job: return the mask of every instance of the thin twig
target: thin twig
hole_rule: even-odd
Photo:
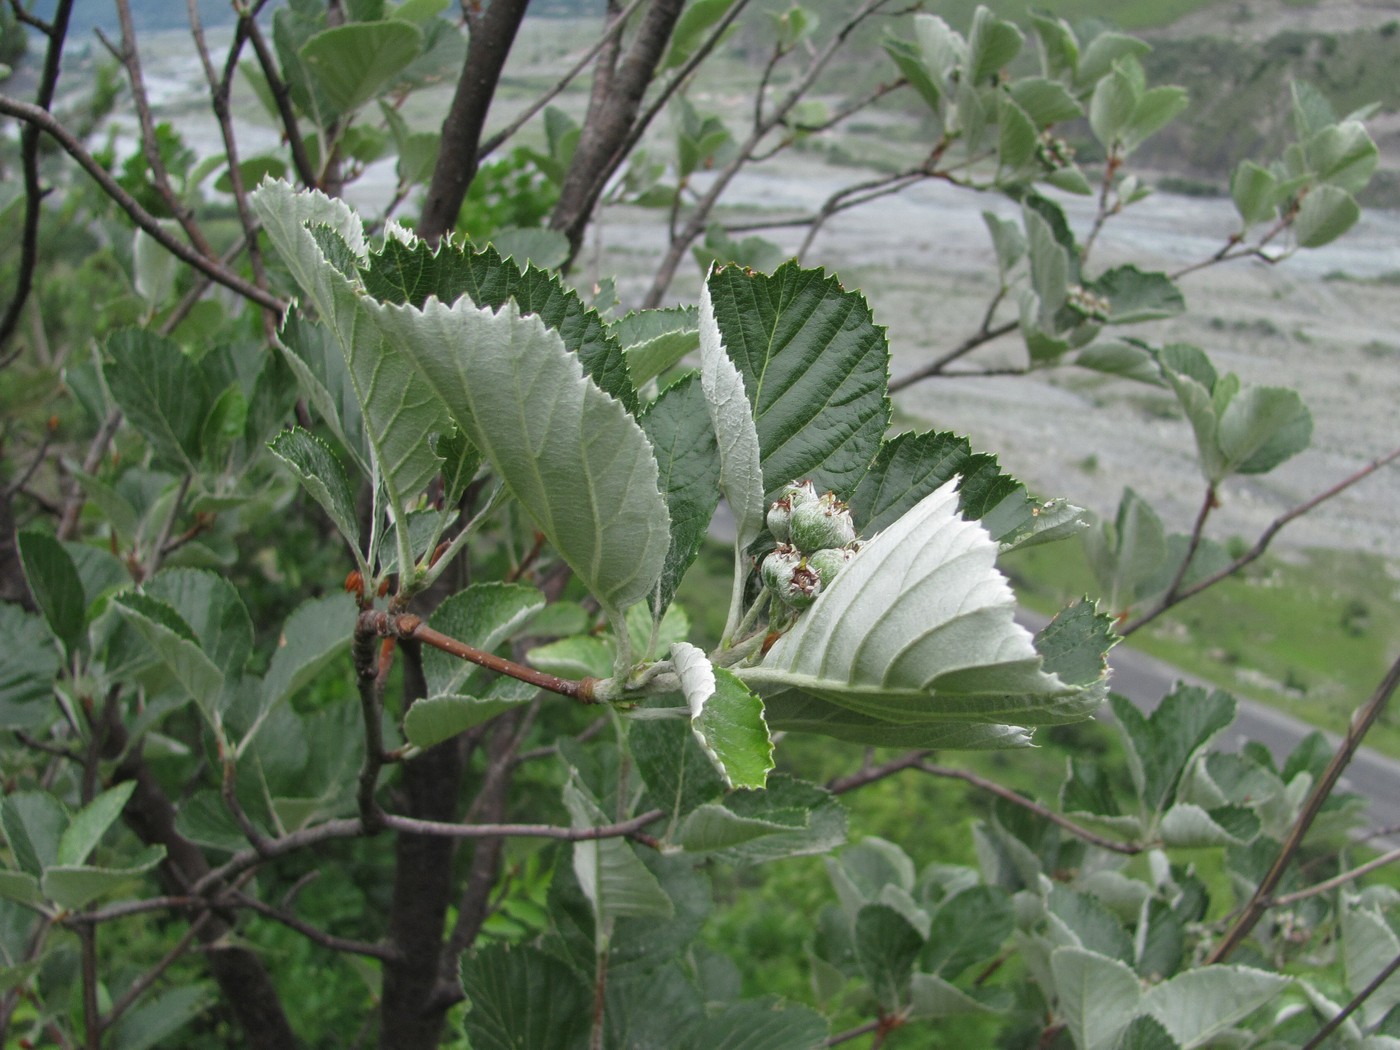
[[[146,211],[53,115],[39,107],[0,94],[0,113],[34,125],[54,139],[128,216],[135,224],[182,261],[243,297],[280,316],[288,305],[284,300],[252,284],[214,259],[201,254],[165,230],[156,218]]]
[[[855,773],[831,779],[826,785],[827,790],[836,795],[843,794],[886,778],[910,768],[917,767],[933,753],[927,750],[915,750],[879,765],[866,765]]]
[[[962,780],[1023,808],[1053,823],[1081,839],[1106,850],[1129,856],[1141,853],[1145,847],[1132,843],[1125,843],[1109,839],[1079,825],[1060,814],[995,782],[968,771],[939,766],[928,762],[921,762],[915,768],[935,776]]]
[[[119,409],[113,408],[94,436],[82,464],[83,473],[91,475],[96,471],[106,453],[107,447],[121,423],[122,415]],[[61,540],[71,540],[76,532],[79,516],[85,501],[81,485],[74,483],[70,494],[65,502],[56,532],[57,538]]]
[[[1162,602],[1171,603],[1176,597],[1189,571],[1190,566],[1203,538],[1205,526],[1212,510],[1219,505],[1216,484],[1212,481],[1207,484],[1205,494],[1188,539],[1185,555],[1166,590]]]
[[[160,960],[134,981],[128,988],[111,1006],[100,1022],[100,1028],[105,1031],[113,1024],[152,987],[165,971],[185,954],[197,936],[201,927],[211,918],[212,912],[206,911],[192,919],[178,940]]]
[[[1300,1050],[1317,1050],[1337,1028],[1341,1026],[1349,1016],[1362,1006],[1400,967],[1400,955],[1398,955],[1334,1017],[1321,1027],[1318,1032]]]
[[[212,261],[215,253],[196,222],[192,211],[173,189],[160,148],[151,108],[146,91],[140,56],[129,0],[115,0],[122,40],[117,56],[126,71],[141,133],[141,140],[151,179],[157,192],[176,219],[199,254]]]
[[[1314,787],[1278,852],[1273,864],[1230,929],[1208,956],[1207,964],[1223,962],[1247,937],[1269,906],[1269,901],[1315,819],[1370,728],[1383,711],[1400,682],[1400,659],[1397,659],[1370,698],[1353,716],[1351,725],[1339,748]]]
[[[1181,587],[1170,602],[1164,600],[1140,618],[1118,629],[1120,637],[1126,637],[1161,615],[1172,607],[1231,576],[1263,555],[1274,537],[1286,526],[1400,457],[1400,447],[1397,447],[1325,490],[1274,519],[1263,531],[1253,547],[1220,570],[1188,586]]]
[[[1355,868],[1302,890],[1271,898],[1268,903],[1268,907],[1286,907],[1299,901],[1337,889],[1367,874],[1400,860],[1400,849],[1395,849]]]
[[[231,900],[235,906],[248,909],[273,920],[294,930],[313,942],[332,951],[359,955],[384,961],[394,961],[400,958],[399,953],[391,946],[348,939],[329,934],[307,923],[288,911],[275,907],[256,898],[242,893],[222,895],[218,900],[221,905]]]
[[[956,347],[925,367],[903,377],[891,381],[888,391],[892,394],[924,380],[943,373],[948,365],[981,346],[1015,330],[1019,323],[1016,319],[994,327],[988,327],[993,314],[1004,293],[1004,288],[994,298],[980,328]]]
[[[298,126],[296,115],[292,106],[290,87],[283,81],[278,73],[276,61],[252,15],[240,17],[240,25],[246,24],[248,39],[252,44],[262,72],[267,82],[279,114],[292,156],[293,164],[302,183],[308,188],[318,188],[317,176]]]

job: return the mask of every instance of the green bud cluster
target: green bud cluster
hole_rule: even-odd
[[[788,484],[767,512],[766,522],[778,545],[763,561],[759,571],[765,586],[790,608],[803,609],[810,605],[858,549],[854,524],[847,505],[830,492],[818,496],[810,480]]]

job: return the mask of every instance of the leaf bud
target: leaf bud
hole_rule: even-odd
[[[829,491],[814,502],[802,503],[793,507],[789,522],[790,542],[800,550],[809,553],[825,549],[842,547],[854,541],[856,536],[854,523],[847,506]]]

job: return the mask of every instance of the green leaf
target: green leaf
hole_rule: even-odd
[[[25,873],[0,869],[0,900],[6,900],[28,907],[38,909],[44,904],[44,898],[40,890],[38,877]],[[7,966],[0,970],[0,995],[31,977],[33,971],[25,972],[21,969]]]
[[[957,516],[952,484],[946,484],[863,547],[792,628],[770,649],[761,666],[741,673],[763,692],[792,688],[864,715],[906,726],[930,722],[949,722],[1046,724],[1085,718],[1099,702],[1093,692],[1067,683],[1043,670],[1030,634],[1013,621],[1014,595],[994,566],[997,547],[982,527]]]
[[[1001,283],[1006,286],[1012,268],[1025,256],[1027,248],[1025,237],[1019,225],[1012,220],[1002,218],[989,210],[984,210],[981,214],[991,236],[996,254]]]
[[[1078,366],[1111,375],[1159,386],[1163,384],[1161,372],[1155,357],[1149,349],[1133,340],[1118,341],[1112,340],[1099,340],[1080,351],[1073,362]]]
[[[658,464],[660,488],[666,500],[670,522],[670,541],[653,606],[654,616],[668,608],[678,586],[697,555],[718,504],[721,469],[719,448],[699,377],[691,375],[667,389],[639,420]]]
[[[693,1046],[739,1050],[816,1050],[826,1045],[829,1030],[825,1019],[807,1007],[786,1003],[771,996],[760,999],[726,1003],[716,1014],[705,1017],[696,1031]]]
[[[1118,614],[1125,611],[1147,594],[1166,556],[1165,530],[1156,512],[1130,488],[1126,488],[1121,498],[1115,520],[1111,523],[1104,521],[1085,534],[1084,543],[1090,564],[1111,610]]]
[[[763,704],[732,672],[712,666],[702,650],[688,643],[679,642],[672,645],[671,657],[691,714],[691,727],[702,747],[730,787],[762,788],[773,765],[773,747],[763,713]]]
[[[106,831],[119,815],[135,789],[135,781],[127,781],[99,795],[74,815],[60,837],[56,859],[58,865],[83,865],[92,851],[99,843]]]
[[[1343,903],[1341,907],[1341,932],[1347,991],[1352,996],[1359,996],[1400,953],[1400,942],[1381,912],[1357,903]],[[1370,994],[1363,1004],[1361,1019],[1367,1028],[1373,1027],[1400,1002],[1400,975],[1392,975]]]
[[[1292,105],[1295,132],[1299,140],[1305,140],[1337,122],[1336,114],[1326,96],[1314,85],[1304,80],[1292,80],[1289,86]]]
[[[969,518],[980,518],[1019,495],[1025,503],[1023,486],[999,470],[995,457],[973,453],[967,439],[949,432],[905,433],[883,443],[863,479],[849,498],[851,511],[863,536],[872,536],[887,528],[939,487],[959,475],[960,511]]]
[[[989,997],[978,998],[956,987],[942,978],[934,975],[916,971],[911,977],[909,1019],[937,1019],[972,1014],[1001,1012],[1005,1006]]]
[[[125,329],[108,336],[105,346],[108,359],[102,370],[108,389],[129,423],[146,438],[158,460],[181,471],[197,473],[201,457],[201,431],[215,399],[203,372],[175,343],[144,330]]]
[[[706,803],[692,810],[678,831],[677,841],[686,852],[701,853],[735,847],[769,835],[801,830],[807,825],[807,814],[794,810],[761,817],[740,816],[721,803]]]
[[[1115,694],[1110,698],[1113,711],[1127,746],[1129,769],[1143,804],[1148,812],[1161,812],[1174,800],[1178,784],[1190,758],[1232,722],[1235,714],[1235,700],[1221,690],[1208,693],[1202,688],[1179,684],[1150,715],[1144,715],[1129,701]]]
[[[112,1050],[148,1050],[159,1045],[204,1012],[210,1003],[207,989],[200,985],[186,985],[166,989],[120,1017],[112,1029],[110,1043]]]
[[[1185,300],[1177,285],[1165,273],[1140,271],[1135,265],[1128,264],[1107,271],[1087,286],[1089,290],[1107,299],[1110,304],[1107,324],[1136,324],[1146,321],[1177,316],[1185,310]]]
[[[1079,62],[1079,45],[1073,31],[1064,19],[1052,17],[1049,13],[1032,11],[1031,16],[1032,23],[1041,45],[1042,64],[1046,74],[1059,80],[1074,81]]]
[[[418,56],[423,46],[423,32],[410,22],[396,19],[383,21],[351,23],[327,29],[314,35],[300,47],[300,57],[315,78],[320,91],[335,110],[335,116],[348,115],[373,98]],[[321,114],[321,119],[328,124],[331,114]]]
[[[1164,844],[1171,847],[1190,848],[1236,845],[1252,840],[1260,830],[1258,817],[1250,809],[1228,806],[1208,811],[1200,806],[1190,803],[1178,802],[1166,810],[1160,822],[1159,832]]]
[[[693,307],[677,307],[668,309],[644,310],[627,314],[609,327],[609,332],[622,348],[633,384],[638,387],[677,364],[685,355],[699,349],[698,310]]]
[[[170,605],[139,592],[124,592],[113,597],[113,605],[134,627],[188,695],[194,697],[208,718],[214,716],[224,684],[224,675],[205,653],[193,631]]]
[[[404,732],[410,743],[419,748],[428,748],[449,739],[466,730],[482,723],[512,707],[529,702],[537,695],[537,689],[529,687],[519,699],[441,695],[417,700],[412,704],[404,718]]]
[[[1009,171],[1013,176],[1035,158],[1039,144],[1039,134],[1035,124],[1022,108],[1009,96],[1003,96],[998,117],[998,162],[999,170]]]
[[[1143,996],[1144,1011],[1157,1019],[1184,1050],[1208,1045],[1232,1026],[1277,997],[1292,981],[1291,977],[1241,966],[1213,965],[1187,971],[1165,982],[1148,988]]]
[[[1039,130],[1054,124],[1079,118],[1084,115],[1083,108],[1063,84],[1058,80],[1041,77],[1021,77],[1010,84],[1010,94]]]
[[[1296,391],[1288,388],[1247,387],[1234,397],[1219,416],[1217,438],[1227,471],[1246,474],[1265,473],[1309,446],[1313,425],[1312,417]]]
[[[379,331],[358,286],[343,275],[321,246],[324,241],[338,242],[351,260],[363,259],[365,250],[362,223],[342,201],[333,201],[318,192],[298,193],[282,182],[266,182],[249,198],[264,230],[323,321],[334,334],[349,371],[347,377],[362,416],[364,432],[395,522],[405,518],[411,505],[440,471],[440,462],[431,449],[429,436],[449,430],[448,414],[437,392],[400,350]],[[399,560],[408,563],[408,553],[401,549]]]
[[[477,307],[498,310],[508,302],[515,302],[521,314],[534,314],[559,335],[567,350],[577,354],[585,373],[605,392],[620,400],[631,412],[638,405],[623,353],[595,310],[586,306],[575,291],[563,285],[558,275],[502,257],[494,247],[475,252],[447,243],[434,249],[421,241],[402,242],[391,238],[380,252],[371,255],[363,275],[367,292],[382,302],[411,305],[422,309],[431,295],[450,306],[465,294]]]
[[[693,0],[685,8],[675,25],[666,54],[658,68],[658,72],[669,70],[683,65],[701,44],[711,29],[733,5],[734,0]]]
[[[513,946],[496,943],[464,956],[461,965],[462,987],[470,1007],[462,1024],[474,1050],[585,1050],[593,1011],[591,992],[566,964],[529,946]]]
[[[292,469],[303,486],[328,515],[350,547],[358,554],[360,548],[358,518],[349,480],[342,466],[329,446],[311,433],[298,427],[279,433],[267,447]]]
[[[1275,214],[1278,202],[1276,191],[1278,181],[1273,173],[1250,160],[1243,160],[1236,168],[1231,180],[1231,197],[1246,227],[1268,220]]]
[[[687,720],[677,719],[636,719],[630,723],[628,737],[633,758],[647,788],[652,803],[669,811],[671,821],[677,821],[685,814],[724,793],[724,781],[703,751]],[[642,710],[664,705],[665,701],[657,697]]]
[[[137,293],[144,301],[148,309],[153,311],[159,308],[168,298],[179,270],[180,260],[143,229],[138,228],[133,236],[132,249],[133,284]],[[226,175],[220,182],[228,181]],[[231,187],[223,192],[231,192]]]
[[[166,569],[151,578],[144,585],[145,594],[169,605],[190,628],[207,656],[226,678],[236,678],[242,671],[252,650],[253,630],[249,615],[236,588],[227,578],[216,573],[193,569]]]
[[[1293,225],[1294,236],[1299,248],[1315,248],[1330,243],[1348,231],[1360,219],[1360,209],[1354,198],[1345,190],[1337,186],[1321,184],[1311,188],[1303,198]]]
[[[725,796],[723,806],[741,820],[792,826],[711,852],[716,860],[736,866],[745,866],[798,856],[827,854],[847,840],[847,813],[838,799],[825,789],[780,773],[771,773],[766,788],[759,790],[735,790]]]
[[[513,302],[493,314],[461,299],[451,307],[430,300],[421,312],[413,307],[369,305],[384,330],[444,398],[454,421],[486,458],[582,582],[612,613],[645,598],[660,578],[670,540],[669,516],[658,486],[658,468],[645,434],[621,405],[586,378],[579,361],[537,317],[522,317]]]
[[[257,186],[265,178],[276,180],[286,177],[288,166],[284,159],[273,153],[244,159],[238,166],[242,187],[247,190]],[[218,192],[232,194],[234,190],[230,167],[225,167],[215,182],[214,187]],[[170,256],[172,262],[178,263],[174,256]],[[163,246],[160,251],[165,252]]]
[[[107,895],[128,890],[139,881],[139,877],[154,868],[165,858],[166,852],[163,846],[149,846],[130,860],[126,867],[118,868],[95,867],[78,865],[56,865],[47,868],[41,880],[41,887],[46,897],[65,909],[78,910]]]
[[[1020,726],[958,722],[910,724],[897,723],[858,712],[796,690],[789,690],[765,696],[765,718],[773,730],[817,733],[850,742],[889,747],[916,747],[955,750],[998,750],[1031,747],[1031,731]]]
[[[607,677],[616,656],[614,645],[600,638],[589,635],[564,638],[531,649],[527,654],[528,663],[542,671],[566,678],[582,679],[586,677],[603,678]]]
[[[742,376],[758,436],[765,492],[771,495],[792,481],[810,479],[819,493],[830,490],[845,498],[853,491],[877,451],[890,417],[888,394],[889,352],[883,329],[874,324],[867,304],[859,294],[843,291],[835,277],[788,262],[771,277],[729,266],[711,273],[707,285],[725,351]]]
[[[1108,74],[1117,61],[1128,58],[1139,59],[1151,51],[1150,45],[1133,37],[1110,31],[1096,34],[1083,50],[1080,56],[1074,83],[1077,89],[1086,89]]]
[[[1303,144],[1309,167],[1319,180],[1353,194],[1358,193],[1368,184],[1378,165],[1379,151],[1363,124],[1357,120],[1348,120],[1323,128]]]
[[[1157,1020],[1148,1016],[1139,1016],[1124,1030],[1114,1050],[1180,1050],[1179,1046]]]
[[[263,681],[261,708],[264,712],[287,700],[318,677],[328,664],[348,651],[355,620],[356,610],[354,599],[348,594],[340,593],[306,601],[291,614],[284,624]]]
[[[1110,150],[1122,142],[1141,98],[1134,78],[1121,66],[1115,65],[1113,69],[1096,84],[1089,106],[1089,119],[1094,135],[1105,148]]]
[[[1026,231],[1031,278],[1031,288],[1036,298],[1037,315],[1044,324],[1049,324],[1066,300],[1070,284],[1071,264],[1069,253],[1058,240],[1050,222],[1036,210],[1026,207],[1023,211],[1023,222]]]
[[[1091,894],[1058,883],[1053,885],[1047,899],[1048,909],[1074,938],[1078,946],[1119,961],[1130,962],[1134,956],[1134,944],[1121,924],[1109,910],[1106,904]]]
[[[580,841],[574,844],[573,870],[581,889],[593,907],[597,929],[602,930],[607,920],[624,917],[670,919],[675,911],[672,901],[654,875],[640,860],[627,840],[615,837]],[[571,770],[571,776],[564,789],[564,800],[572,818],[572,826],[579,829],[608,825],[610,821],[582,787],[576,770]]]
[[[49,534],[31,530],[22,530],[16,536],[20,559],[30,592],[53,633],[70,653],[80,646],[84,638],[86,625],[86,603],[83,585],[72,559],[61,543]],[[14,640],[7,637],[7,643],[12,645]]]
[[[0,824],[10,848],[13,862],[24,872],[37,878],[49,867],[56,863],[62,834],[69,822],[68,812],[60,801],[49,793],[40,791],[21,791],[6,795],[0,802]]]
[[[1023,34],[1014,24],[996,17],[988,7],[978,6],[968,35],[967,54],[965,62],[966,75],[972,84],[978,84],[997,73],[1018,55],[1024,41]]]
[[[541,227],[528,228],[512,227],[503,227],[495,230],[491,236],[491,245],[503,259],[511,260],[522,266],[531,265],[541,271],[554,270],[564,265],[570,257],[571,247],[566,236],[558,231]]]
[[[1055,949],[1049,957],[1058,1004],[1057,1011],[1071,1032],[1080,1050],[1112,1050],[1121,1034],[1139,1011],[1141,995],[1137,977],[1126,964],[1079,947],[1068,946]]]
[[[914,962],[924,944],[924,939],[904,915],[889,905],[873,903],[860,908],[854,924],[854,941],[857,960],[883,1012],[894,1013],[908,1004],[910,980]]]
[[[982,885],[968,888],[945,899],[934,914],[926,946],[920,960],[921,968],[940,977],[953,980],[970,966],[994,956],[1014,931],[1015,919],[1009,895],[999,887]]]
[[[1124,152],[1131,152],[1185,110],[1189,103],[1189,95],[1185,89],[1177,86],[1161,86],[1147,90],[1138,100],[1122,136]]]
[[[307,321],[299,309],[290,308],[277,337],[284,360],[296,378],[302,394],[329,427],[351,457],[356,479],[370,476],[371,453],[363,416],[345,358],[328,326]]]

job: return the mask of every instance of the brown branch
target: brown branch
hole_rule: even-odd
[[[289,912],[243,893],[230,893],[217,898],[220,905],[228,903],[236,907],[253,911],[290,928],[314,943],[335,952],[354,954],[383,961],[393,961],[399,959],[398,952],[386,945],[359,941],[335,936],[309,924]]]
[[[352,653],[365,737],[365,756],[358,778],[357,798],[361,824],[367,832],[377,831],[382,825],[383,814],[375,797],[379,774],[385,760],[382,725],[383,709],[383,679],[380,673],[379,634],[376,616],[383,616],[366,609],[357,619],[352,642]]]
[[[150,989],[168,968],[185,955],[198,936],[203,926],[213,918],[212,912],[207,911],[192,919],[178,940],[156,964],[132,982],[126,991],[115,1001],[101,1018],[100,1029],[105,1031],[113,1024]]]
[[[211,261],[216,257],[214,252],[195,220],[193,212],[173,189],[160,149],[149,100],[145,88],[144,78],[129,0],[115,0],[121,34],[121,47],[113,51],[126,71],[141,133],[142,146],[152,181],[158,194],[184,231],[198,253]]]
[[[1214,948],[1206,960],[1207,964],[1223,962],[1247,937],[1269,906],[1269,901],[1315,819],[1370,728],[1383,711],[1400,682],[1400,659],[1397,659],[1370,698],[1353,716],[1350,727],[1340,746],[1310,794],[1279,851],[1272,866],[1228,932]]]
[[[179,259],[235,293],[280,316],[288,304],[283,300],[252,284],[214,259],[207,257],[171,235],[95,159],[69,131],[47,111],[39,107],[0,94],[0,112],[36,126],[55,140],[126,214],[134,223]]]
[[[475,648],[428,627],[415,614],[390,615],[381,611],[372,610],[362,614],[362,621],[374,623],[382,636],[417,641],[488,669],[526,682],[545,690],[591,704],[594,679],[573,680],[560,678]]]
[[[385,815],[384,824],[389,829],[417,834],[456,838],[479,839],[497,837],[543,838],[568,842],[587,841],[630,836],[666,815],[666,810],[653,809],[629,820],[596,827],[580,828],[534,824],[455,824],[422,820],[394,815]]]
[[[211,869],[191,883],[187,892],[197,895],[208,893],[212,887],[227,882],[243,872],[272,859],[338,839],[364,837],[369,834],[360,818],[340,818],[299,830],[269,841],[262,852],[250,849],[240,851],[219,867]]]
[[[416,232],[431,243],[454,230],[465,195],[478,170],[480,138],[497,87],[529,0],[493,0],[480,15],[472,19],[466,56],[447,116],[443,123],[439,151]]]
[[[531,120],[568,86],[597,56],[608,43],[620,35],[630,17],[647,0],[631,0],[627,7],[614,16],[598,39],[561,78],[504,128],[482,141],[477,151],[479,157],[486,157],[499,148]]]
[[[86,474],[93,474],[100,465],[108,445],[121,423],[122,415],[119,409],[113,408],[93,438],[82,464],[82,471]],[[63,507],[56,533],[58,540],[72,540],[76,532],[79,516],[85,501],[81,486],[75,483]]]
[[[920,766],[933,752],[925,750],[916,750],[879,765],[867,765],[855,773],[831,779],[825,786],[832,794],[839,795],[863,787],[908,769]]]
[[[1066,817],[997,783],[965,770],[959,770],[924,762],[915,767],[922,771],[937,776],[961,780],[1028,810],[1060,827],[1086,842],[1112,852],[1131,856],[1142,852],[1144,847],[1137,844],[1121,842],[1104,837],[1077,824]]]
[[[231,72],[236,63],[236,54],[246,36],[238,31],[222,78],[215,70],[206,43],[198,10],[198,0],[187,0],[187,9],[191,30],[210,91],[210,102],[218,124],[225,150],[235,205],[245,236],[255,286],[266,289],[267,283],[263,262],[256,235],[257,225],[250,209],[239,163],[239,155],[230,112]]]
[[[891,381],[888,391],[892,394],[931,377],[942,374],[948,365],[981,346],[1013,331],[1019,326],[1016,319],[991,328],[990,323],[996,307],[1000,302],[1005,291],[1001,291],[993,300],[980,328],[956,347],[920,370]]]
[[[1161,615],[1169,609],[1233,575],[1263,555],[1275,536],[1286,526],[1385,466],[1400,458],[1400,446],[1372,461],[1349,476],[1274,519],[1263,531],[1254,546],[1219,571],[1178,590],[1170,601],[1163,600],[1149,612],[1117,630],[1121,637],[1126,637]]]
[[[299,129],[296,115],[292,106],[290,86],[279,76],[276,59],[256,23],[253,12],[241,16],[239,22],[240,30],[244,27],[270,91],[279,114],[298,176],[306,188],[318,188],[318,178]]]
[[[38,139],[40,132],[32,125],[26,125],[21,134],[21,161],[25,191],[25,213],[20,235],[20,257],[14,294],[0,320],[0,350],[7,345],[17,328],[25,305],[31,292],[38,261],[38,235],[42,200],[47,192],[40,183]],[[48,38],[43,67],[35,100],[35,107],[47,111],[52,104],[60,71],[62,53],[74,0],[59,0],[52,24],[41,24],[40,29]]]

